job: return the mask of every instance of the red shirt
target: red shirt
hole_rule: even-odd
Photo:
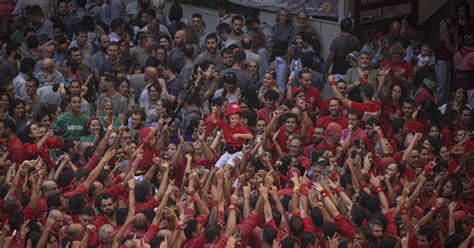
[[[266,124],[270,123],[272,114],[272,111],[267,108],[263,108],[257,111],[257,120],[263,120],[267,123]]]
[[[38,145],[33,143],[28,143],[24,144],[23,148],[23,152],[26,160],[27,159],[32,160],[38,158],[36,157],[41,156],[44,161],[48,166],[50,168],[54,168],[56,167],[55,163],[51,160],[49,149],[51,149],[58,148],[62,146],[62,141],[57,138],[48,138],[41,148],[42,149],[38,148]]]
[[[341,115],[339,115],[336,119],[332,119],[330,115],[328,115],[323,117],[318,120],[316,125],[324,127],[326,129],[329,124],[333,122],[338,124],[340,125],[342,129],[346,129],[348,126],[348,120],[345,116]]]
[[[14,136],[9,139],[8,140],[7,144],[8,150],[8,155],[11,161],[16,164],[19,165],[24,161],[23,152],[23,144],[19,138],[16,136]]]
[[[413,78],[414,74],[413,68],[410,62],[403,60],[399,63],[397,64],[391,61],[388,60],[390,59],[386,59],[381,63],[380,68],[384,68],[388,63],[390,71],[392,74],[392,81],[395,82],[401,82],[401,79],[395,74],[399,74],[403,76],[401,77],[408,78]]]
[[[327,116],[329,113],[329,101],[337,98],[332,97],[327,99],[326,99],[321,102],[321,104],[319,113],[320,117],[325,116]],[[342,115],[347,117],[349,110],[343,105],[340,106],[340,111]]]
[[[351,101],[351,107],[360,111],[364,114],[363,115],[369,114],[377,117],[381,110],[381,106],[379,102],[373,101],[364,103],[354,102],[356,101]]]
[[[381,95],[381,99],[383,104],[383,109],[380,116],[381,125],[384,131],[387,132],[392,129],[391,128],[391,123],[390,114],[394,114],[399,116],[401,117],[403,116],[403,112],[401,103],[395,104],[389,99],[384,95]]]
[[[250,134],[249,130],[246,127],[239,123],[235,127],[231,127],[230,123],[229,122],[225,122],[217,118],[216,125],[224,130],[224,138],[226,141],[228,146],[239,147],[240,147],[244,144],[246,140],[243,138],[234,139],[232,136],[235,134]]]
[[[317,88],[313,86],[309,86],[309,88],[307,89],[302,88],[305,92],[306,103],[310,105],[307,107],[313,111],[310,112],[318,112],[317,109],[321,106],[322,100],[321,93]],[[292,89],[293,94],[295,94],[293,93],[303,87],[300,86],[293,86]]]

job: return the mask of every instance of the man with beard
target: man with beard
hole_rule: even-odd
[[[232,31],[231,35],[235,38],[233,39],[237,40],[239,43],[245,35],[244,31],[243,33],[244,20],[242,16],[238,15],[232,18]]]
[[[100,75],[104,75],[105,72],[109,71],[113,71],[115,67],[120,60],[119,51],[119,46],[117,42],[111,42],[107,47],[106,51],[107,51],[104,62],[101,64],[100,69]]]
[[[322,101],[319,113],[320,117],[321,117],[325,116],[329,114],[329,101],[332,99],[334,99],[334,97],[332,97]],[[341,79],[336,82],[336,89],[345,97],[347,97],[347,82]],[[349,111],[345,106],[341,105],[340,108],[340,110],[341,114],[347,117],[349,113]]]
[[[369,53],[365,52],[361,52],[358,57],[358,66],[356,67],[349,68],[346,73],[344,80],[348,83],[347,90],[349,93],[349,99],[354,101],[361,102],[362,100],[360,96],[360,91],[359,87],[362,85],[367,85],[375,88],[377,74],[377,70],[370,68],[371,62],[371,58]]]
[[[6,47],[5,49],[6,55],[7,55],[5,59],[0,60],[0,82],[5,82],[10,81],[15,78],[18,74],[19,73],[17,64],[17,60],[21,59],[22,55],[21,47],[20,43],[14,42],[9,42]]]
[[[62,23],[66,25],[68,33],[68,37],[71,37],[75,26],[81,22],[81,19],[76,16],[71,14],[70,12],[69,5],[69,0],[58,0],[57,5],[58,16]]]
[[[50,40],[53,38],[53,24],[50,20],[46,18],[43,11],[39,5],[33,5],[29,7],[28,6],[27,12],[26,14],[31,22],[33,28],[35,29],[36,35],[38,39],[38,43],[41,45]]]
[[[91,62],[90,65],[93,70],[98,71],[104,63],[106,59],[105,58],[107,54],[107,48],[110,42],[110,39],[108,35],[102,34],[99,38],[99,46],[100,50],[94,54],[91,58]]]
[[[100,195],[96,201],[96,207],[99,211],[100,215],[96,217],[96,218],[93,223],[94,226],[95,224],[97,231],[102,226],[106,224],[110,224],[111,225],[116,229],[119,225],[116,220],[116,214],[117,204],[116,199],[113,198],[113,196],[107,193],[104,193]]]
[[[322,98],[321,93],[317,88],[312,85],[312,73],[310,69],[305,68],[300,71],[298,78],[298,82],[300,86],[287,87],[287,100],[293,100],[293,97],[297,96],[296,92],[301,89],[304,93],[307,106],[308,113],[309,113],[311,117],[315,116],[319,111],[322,102]]]
[[[284,125],[281,126],[276,133],[272,134],[270,133],[273,128],[274,124],[273,125],[275,119],[278,119],[278,116],[274,115],[273,119],[267,127],[266,132],[270,139],[272,139],[275,148],[276,154],[280,155],[280,156],[288,152],[288,141],[291,135],[296,134],[300,134],[302,129],[298,128],[299,126],[298,115],[291,113],[287,113],[284,117],[285,120]]]
[[[196,64],[200,64],[205,61],[210,61],[217,65],[222,61],[221,54],[220,54],[217,49],[218,43],[218,39],[216,34],[215,33],[211,33],[206,36],[205,42],[206,50],[200,53],[196,58],[194,62]]]
[[[323,142],[325,135],[325,128],[324,128],[320,126],[316,126],[314,129],[311,139],[311,144],[305,147],[304,151],[304,155],[308,157],[309,157],[312,152],[316,150],[318,145],[322,142]]]
[[[61,101],[61,97],[59,91],[60,84],[64,84],[63,76],[57,69],[56,71],[55,65],[52,59],[47,58],[42,61],[42,71],[35,76],[39,81],[39,85],[41,85],[37,92],[39,96],[46,100],[47,104],[54,104],[59,105]]]
[[[152,52],[155,47],[155,36],[149,33],[142,33],[139,37],[139,42],[138,46],[136,46],[130,49],[134,62],[137,63],[140,68],[141,68],[145,67],[146,61],[148,57],[152,56]]]
[[[132,135],[131,140],[139,143],[140,139],[140,137],[139,135],[141,130],[144,126],[146,115],[144,111],[140,109],[138,109],[132,114],[130,124],[131,122],[130,129]]]
[[[79,48],[80,51],[83,59],[87,62],[91,59],[94,50],[92,45],[88,40],[88,33],[86,29],[82,26],[76,26],[75,35],[75,40],[72,41],[69,47],[69,49],[74,48],[74,47]]]
[[[201,51],[205,51],[203,50],[208,48],[206,46],[207,40],[207,36],[212,33],[211,32],[205,28],[205,24],[203,20],[202,15],[198,13],[194,13],[192,16],[192,30],[196,37],[198,37],[199,43],[199,47]]]
[[[185,65],[184,60],[183,50],[184,46],[188,43],[188,33],[186,30],[182,29],[175,32],[174,37],[174,46],[171,51],[169,57],[171,63],[175,66],[177,71],[180,72],[184,66]],[[193,47],[193,58],[197,57],[197,55],[200,50],[198,46],[192,43]]]
[[[325,116],[321,118],[317,121],[317,126],[321,126],[325,128],[331,123],[334,122],[340,124],[343,129],[347,128],[348,126],[348,121],[346,117],[341,114],[340,109],[341,103],[340,105],[340,100],[336,99],[331,99],[329,102],[329,115]]]
[[[298,24],[294,31],[294,35],[292,36],[291,43],[294,43],[296,40],[296,34],[301,32],[302,33],[308,33],[313,39],[317,39],[318,41],[318,34],[316,30],[308,24],[308,13],[304,10],[302,10],[298,12],[297,17],[297,22]]]

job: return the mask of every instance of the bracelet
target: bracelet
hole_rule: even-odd
[[[407,215],[408,213],[408,209],[406,207],[402,207],[400,210],[400,215]]]
[[[383,192],[383,190],[382,186],[378,185],[380,186],[375,187],[376,192],[378,193]]]
[[[302,184],[300,188],[300,193],[303,195],[308,195],[308,191],[307,186],[306,184]]]
[[[321,197],[324,198],[328,196],[329,194],[327,190],[325,189],[324,189],[320,191]]]
[[[229,206],[229,210],[235,210],[236,208],[235,204],[230,204]]]
[[[335,191],[337,196],[339,196],[341,192],[342,194],[343,190],[342,187],[338,186],[339,187],[336,187]]]
[[[300,192],[301,186],[300,184],[295,184],[293,188],[293,192]]]

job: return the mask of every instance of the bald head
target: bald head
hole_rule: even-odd
[[[391,24],[390,29],[390,33],[395,36],[399,35],[401,30],[401,23],[398,21],[393,21]]]
[[[50,58],[45,58],[42,63],[42,67],[43,71],[49,73],[53,73],[55,69],[55,65],[53,60]]]
[[[146,217],[143,213],[140,213],[135,216],[135,218],[133,224],[136,230],[143,231],[145,231],[148,224],[148,221]]]
[[[158,70],[156,68],[152,67],[148,67],[146,68],[145,69],[145,80],[150,83],[151,82],[155,82],[157,80],[158,76]]]
[[[58,187],[55,181],[49,180],[47,180],[43,182],[41,186],[41,190],[44,196],[48,197],[48,196],[53,194],[57,192],[58,191]]]
[[[179,47],[185,44],[187,40],[187,32],[184,30],[179,30],[175,33],[174,38],[174,40],[175,46]]]
[[[77,223],[72,223],[74,224],[70,224],[67,228],[67,232],[68,236],[72,238],[73,239],[80,239],[83,237],[85,229],[81,224]]]

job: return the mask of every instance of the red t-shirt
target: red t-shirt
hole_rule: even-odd
[[[326,99],[321,102],[320,110],[319,113],[320,117],[327,116],[329,113],[329,101],[337,98],[332,97],[327,99]],[[348,113],[349,113],[349,109],[348,109],[343,105],[340,106],[340,111],[342,115],[347,117]]]
[[[323,117],[318,120],[316,125],[324,127],[326,129],[329,124],[333,122],[338,124],[340,125],[342,129],[346,129],[348,126],[348,120],[345,116],[341,115],[339,115],[336,119],[332,119],[329,115]]]
[[[384,68],[388,63],[390,71],[392,74],[392,81],[395,82],[401,82],[400,78],[396,76],[396,74],[400,74],[401,75],[405,78],[413,78],[414,74],[413,68],[410,62],[403,60],[398,64],[392,62],[387,59],[386,59],[381,63],[380,68]]]
[[[309,105],[308,108],[311,109],[311,112],[318,112],[317,109],[318,108],[321,106],[322,100],[321,94],[319,90],[316,88],[312,86],[310,86],[305,92],[306,103]],[[303,87],[300,86],[293,86],[292,89],[293,94],[295,94],[293,93]]]
[[[235,134],[248,134],[250,133],[248,129],[240,123],[234,127],[230,127],[230,123],[217,119],[216,125],[224,130],[224,138],[226,141],[228,146],[239,147],[240,147],[244,144],[246,140],[243,138],[234,139],[232,136]]]

